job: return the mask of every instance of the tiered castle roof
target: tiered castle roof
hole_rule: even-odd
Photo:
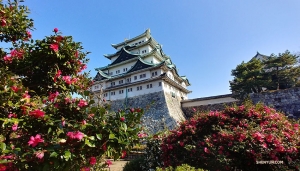
[[[149,28],[145,32],[140,35],[133,38],[117,44],[112,44],[113,47],[119,51],[113,54],[109,54],[103,55],[108,59],[112,60],[112,63],[104,67],[96,68],[97,74],[94,79],[94,81],[112,81],[120,78],[124,78],[132,74],[142,72],[146,70],[152,70],[157,68],[161,68],[167,71],[171,71],[176,79],[181,81],[179,82],[184,82],[186,86],[189,86],[190,84],[188,80],[185,76],[179,76],[176,67],[168,56],[163,53],[162,46],[155,41],[151,36]],[[121,85],[108,87],[106,90],[111,89],[116,89],[124,86],[137,84],[141,82],[154,81],[152,80],[160,79],[164,80],[170,84],[174,85],[184,92],[189,93],[190,91],[185,88],[175,81],[170,78],[164,73],[157,77],[147,79],[135,82],[127,83]],[[126,64],[132,62],[136,63],[127,71],[121,74],[111,76],[107,71],[111,68],[119,66]],[[132,53],[131,51],[139,48],[146,45],[151,45],[149,46],[153,48],[150,52],[142,54]],[[161,62],[158,63],[150,63],[144,60],[145,58],[151,56],[153,56]],[[143,38],[148,38],[138,42],[135,41]]]

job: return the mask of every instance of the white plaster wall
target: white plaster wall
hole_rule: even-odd
[[[132,88],[132,92],[127,92],[127,97],[132,97],[136,96],[141,95],[152,93],[162,91],[163,87],[158,85],[160,81],[152,81],[154,82],[150,82],[142,84],[131,86],[125,87],[127,88],[122,88],[114,90],[115,94],[116,95],[111,95],[111,93],[112,91],[106,93],[110,93],[107,95],[109,96],[105,98],[108,100],[113,100],[122,99],[126,97],[126,91],[128,88]],[[148,84],[152,84],[152,88],[148,88],[147,90],[147,86]],[[138,92],[137,88],[138,86],[142,86],[142,90],[139,90]],[[119,94],[119,90],[123,90],[123,94]]]
[[[102,71],[107,73],[111,72],[114,74],[111,76],[118,75],[124,73],[125,73],[131,69],[134,65],[136,62],[129,62],[131,63],[127,63],[119,66],[113,67],[108,70],[104,70]],[[120,70],[120,73],[118,74],[116,74],[117,69],[118,70]],[[127,68],[127,71],[124,72],[123,69],[126,68]]]
[[[230,97],[224,97],[226,98],[210,99],[208,100],[194,101],[182,103],[182,107],[200,106],[201,105],[215,104],[229,102],[234,102],[239,101],[235,99]]]

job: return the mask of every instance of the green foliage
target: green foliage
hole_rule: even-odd
[[[182,164],[181,166],[177,166],[175,169],[171,166],[170,166],[166,168],[156,168],[156,171],[206,171],[202,169],[197,169],[194,167],[192,167],[186,164]]]
[[[298,62],[297,61],[298,56],[292,54],[288,51],[287,51],[283,53],[279,53],[278,55],[272,54],[271,55],[264,63],[265,65],[265,69],[268,71],[269,77],[270,75],[273,81],[268,85],[269,90],[270,89],[276,90],[288,88],[295,86],[296,82],[300,75],[300,67],[294,65]]]
[[[183,164],[188,164],[193,167],[211,170],[228,170],[239,169],[244,171],[261,170],[282,170],[297,169],[300,165],[299,157],[300,134],[298,121],[290,120],[283,114],[278,112],[271,108],[260,104],[254,106],[247,102],[244,106],[227,107],[225,110],[218,112],[199,113],[191,119],[181,123],[178,129],[171,131],[170,135],[164,138],[161,147],[162,154],[161,158],[165,167],[172,166],[174,167]],[[282,164],[257,164],[257,161],[282,161]]]
[[[142,156],[141,158],[137,158],[126,163],[126,164],[123,169],[123,171],[143,171],[142,166],[144,163],[144,159]]]
[[[0,123],[1,127],[0,132],[0,170],[78,170],[98,166],[103,167],[104,156],[117,159],[139,141],[138,134],[140,130],[138,124],[143,113],[142,109],[129,110],[131,109],[120,110],[115,113],[108,113],[106,106],[96,105],[93,97],[88,90],[93,81],[89,78],[87,73],[82,73],[86,66],[88,52],[82,52],[83,48],[79,42],[74,42],[71,36],[64,36],[55,27],[53,35],[48,36],[41,40],[32,40],[28,29],[32,29],[32,20],[27,18],[28,11],[26,7],[20,5],[17,0],[12,3],[4,4],[0,1],[1,14],[5,15],[5,24],[1,17],[0,34],[0,41],[11,43],[11,47],[7,49],[1,49],[0,58]],[[79,93],[84,98],[71,98],[73,93]]]
[[[297,80],[300,76],[300,70],[299,66],[296,66],[298,56],[292,54],[288,51],[275,55],[273,53],[270,57],[266,58],[262,61],[258,59],[254,58],[246,63],[243,62],[233,69],[231,74],[234,78],[230,83],[230,88],[232,91],[235,98],[242,100],[246,98],[249,93],[258,93],[262,92],[264,87],[267,91],[268,90],[284,89],[296,86]]]

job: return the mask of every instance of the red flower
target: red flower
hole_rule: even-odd
[[[39,109],[35,109],[37,110],[32,111],[29,113],[30,115],[35,117],[38,118],[44,117],[44,115],[45,113]]]
[[[55,37],[55,40],[59,43],[62,39],[63,41],[63,37],[59,35],[60,36]]]
[[[58,52],[58,49],[59,47],[57,43],[54,43],[50,45],[50,47],[53,51]]]
[[[107,148],[106,144],[103,144],[102,149],[102,150],[106,151],[107,149]]]
[[[38,143],[43,142],[45,141],[41,138],[41,135],[37,134],[35,137],[31,136],[29,142],[28,140],[29,147],[31,145],[33,147],[37,146]]]
[[[105,163],[109,168],[112,163],[111,160],[106,160]]]
[[[56,34],[58,32],[58,28],[54,28],[55,29],[53,30]]]
[[[72,85],[71,77],[69,76],[63,76],[63,78],[62,78],[66,83],[70,85],[71,83]]]
[[[0,164],[0,171],[7,171],[7,167],[3,164]]]
[[[97,161],[96,157],[90,157],[90,163],[91,165],[95,165],[97,162]]]
[[[5,19],[1,19],[1,26],[3,27],[7,25],[7,23]]]
[[[120,120],[121,122],[125,121],[125,117],[121,117]]]
[[[126,152],[124,149],[122,152],[121,158],[125,158],[127,153]]]
[[[49,93],[48,101],[49,99],[49,101],[53,102],[55,98],[59,95],[59,92],[56,91],[55,93]]]
[[[11,89],[15,92],[16,92],[20,89],[18,87],[14,86],[12,86]]]

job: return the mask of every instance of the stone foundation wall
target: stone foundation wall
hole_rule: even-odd
[[[262,102],[266,105],[274,107],[275,109],[283,112],[290,117],[296,118],[300,118],[300,87],[296,87],[294,88],[293,88],[271,92],[265,92],[257,94],[250,94],[250,97],[254,103]]]
[[[254,104],[261,102],[266,105],[274,108],[279,111],[281,111],[291,118],[300,118],[300,87],[297,87],[288,89],[284,90],[280,90],[271,92],[266,92],[254,94],[250,94],[250,97]],[[227,102],[211,104],[200,105],[194,106],[182,107],[183,112],[184,112],[187,117],[188,118],[192,117],[194,113],[194,108],[198,111],[202,111],[203,112],[208,111],[223,110],[225,107],[225,105],[229,106],[233,104],[234,103],[238,105],[239,105],[243,104],[239,101],[235,101],[237,102]],[[197,101],[202,102],[209,100],[215,99],[215,101],[218,101],[218,97],[220,100],[224,95],[220,95],[222,96],[206,97],[207,98],[192,99],[190,100],[191,102],[182,102],[185,104],[193,102]]]
[[[177,125],[177,121],[180,121],[185,118],[183,113],[181,109],[180,102],[177,98],[173,98],[170,93],[158,92],[138,96],[120,100],[110,102],[112,111],[117,111],[118,109],[133,108],[131,107],[138,108],[143,108],[145,112],[142,118],[142,123],[150,133],[155,133],[162,130],[166,128],[171,129],[175,128]]]

